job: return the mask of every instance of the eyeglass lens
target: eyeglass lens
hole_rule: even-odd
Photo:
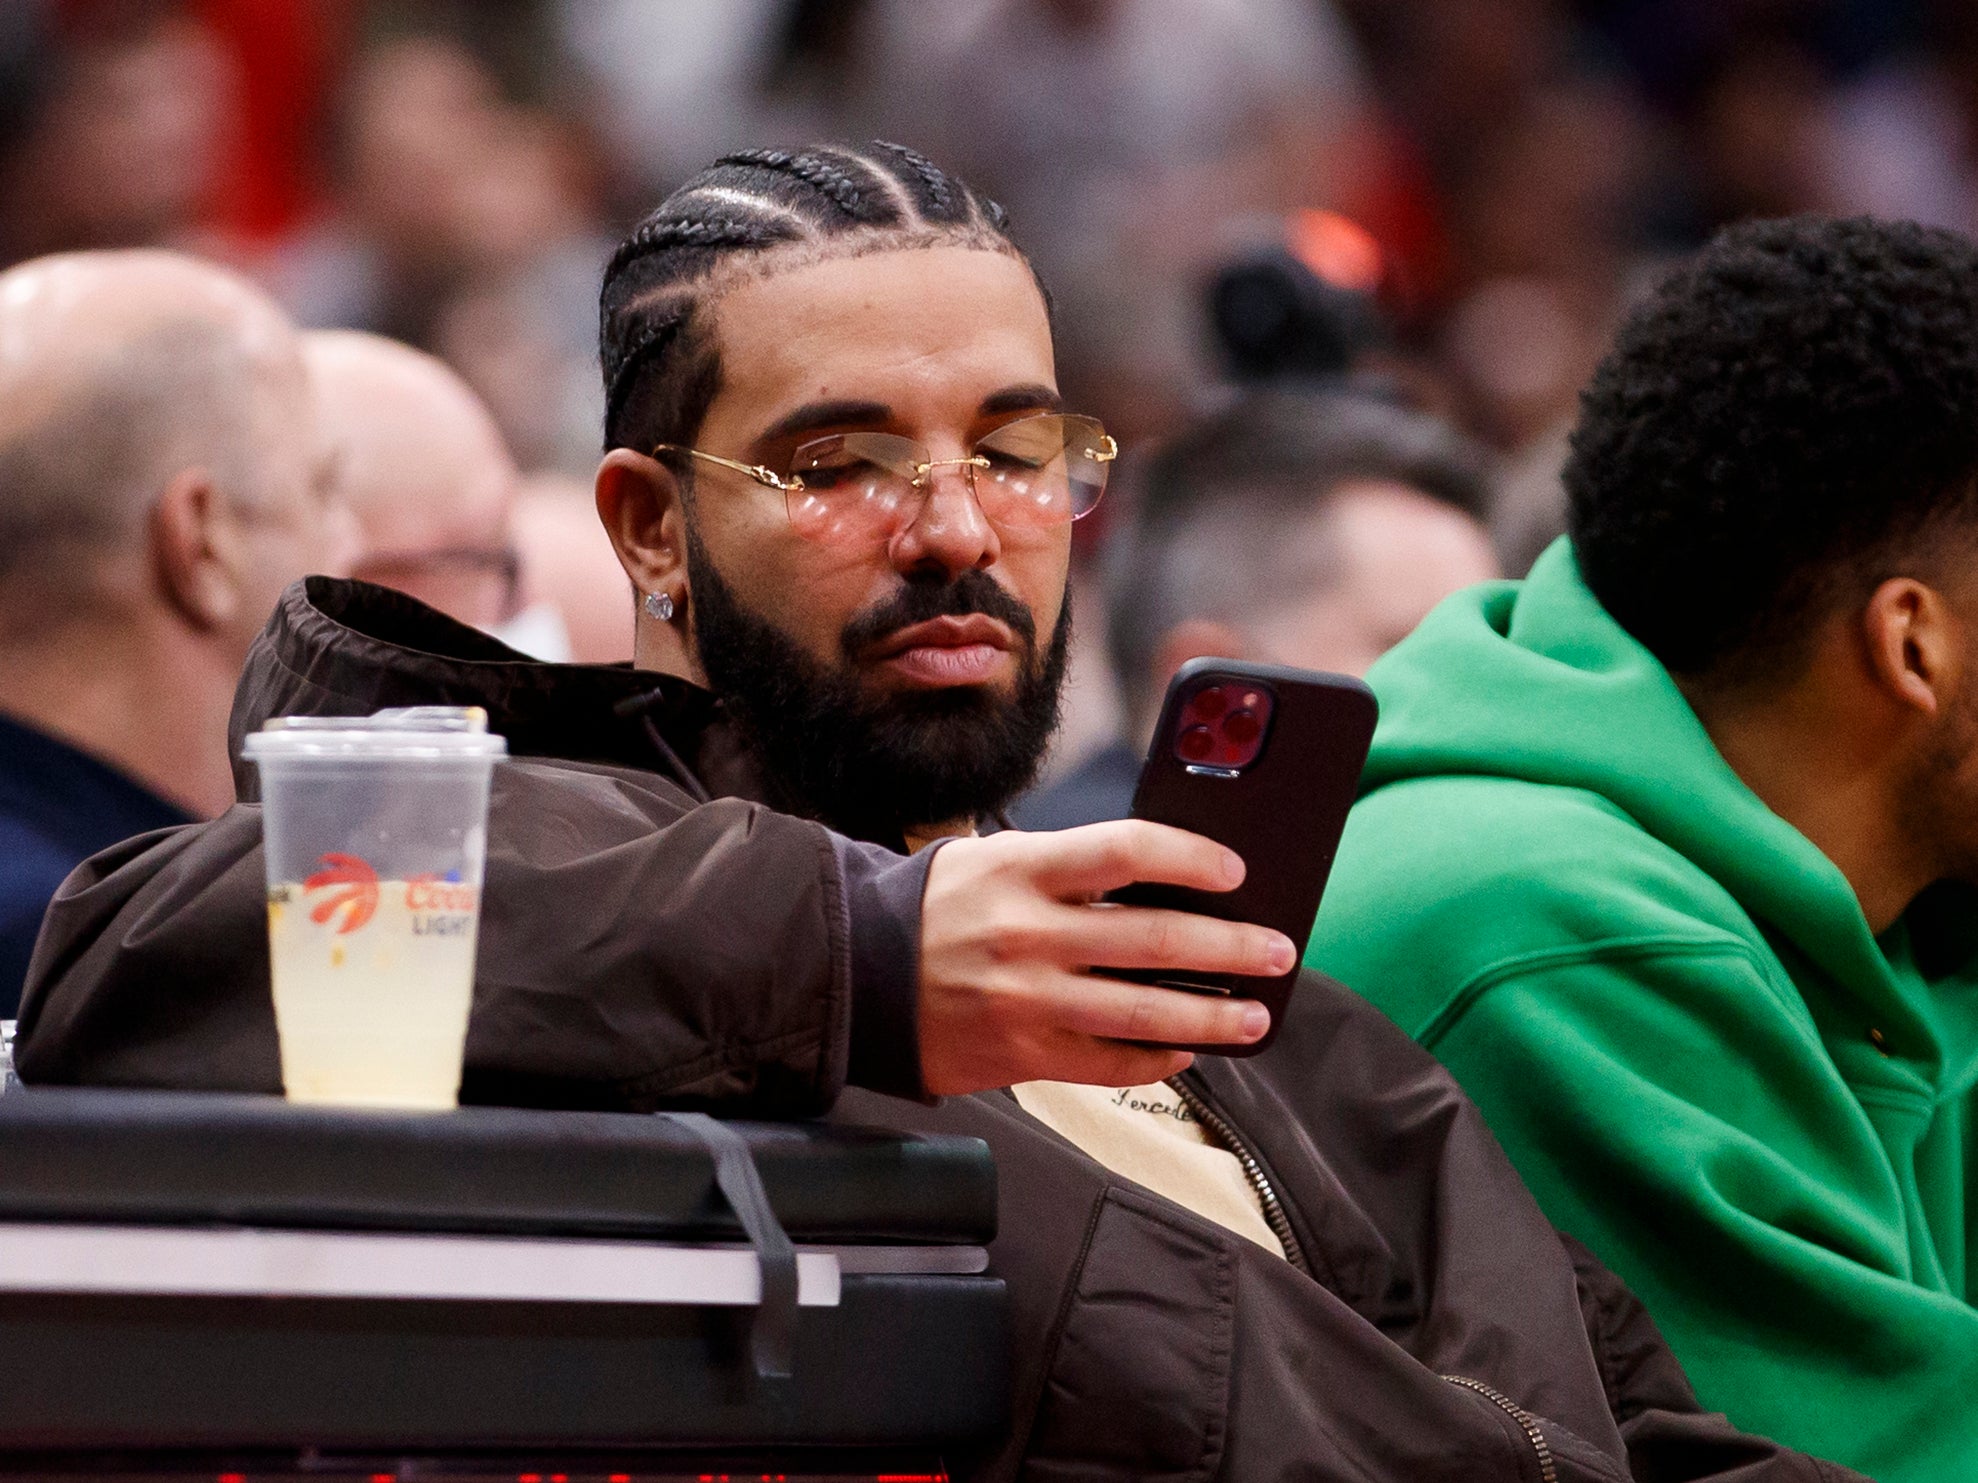
[[[956,465],[968,478],[985,518],[1002,530],[1043,529],[1067,523],[1091,511],[1104,491],[1108,465],[1100,453],[1108,440],[1096,419],[1065,414],[1043,414],[1009,422],[980,438],[968,454],[986,463]],[[789,518],[798,534],[820,541],[854,541],[890,533],[917,510],[930,485],[921,472],[932,456],[924,445],[890,433],[852,432],[813,440],[796,449],[791,471],[803,484],[788,494]]]

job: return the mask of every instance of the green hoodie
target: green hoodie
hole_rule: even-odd
[[[1471,1093],[1553,1222],[1588,1243],[1639,1291],[1709,1404],[1745,1427],[1898,1483],[1978,1480],[1978,1316],[1968,1284],[1978,1250],[1978,911],[1970,894],[1938,888],[1878,941],[1840,870],[1747,788],[1720,755],[1666,671],[1598,605],[1562,540],[1521,584],[1496,583],[1451,597],[1372,672],[1381,725],[1314,935],[1309,961],[1365,994],[1442,1059]]]

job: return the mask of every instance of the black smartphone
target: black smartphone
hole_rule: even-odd
[[[1302,959],[1375,728],[1378,704],[1367,686],[1352,677],[1205,657],[1183,665],[1170,683],[1136,790],[1131,815],[1210,837],[1241,855],[1248,866],[1244,883],[1234,891],[1219,893],[1141,883],[1110,894],[1108,900],[1172,909],[1271,927],[1292,939]],[[1274,1040],[1298,970],[1279,976],[1114,971],[1118,976],[1172,988],[1257,999],[1271,1010],[1272,1028],[1261,1041],[1245,1046],[1193,1046],[1184,1048],[1235,1056],[1255,1055]]]

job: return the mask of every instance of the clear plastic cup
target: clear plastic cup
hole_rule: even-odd
[[[423,1108],[456,1106],[473,985],[489,787],[493,765],[507,752],[503,738],[487,733],[485,712],[477,708],[418,707],[383,711],[366,718],[297,717],[276,719],[245,740],[244,755],[258,765],[261,781],[273,990],[285,1092],[290,1101]]]

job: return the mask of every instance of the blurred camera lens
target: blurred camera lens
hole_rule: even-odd
[[[1223,714],[1228,706],[1228,700],[1220,686],[1211,686],[1197,692],[1192,701],[1192,708],[1198,718],[1204,721],[1212,721]]]
[[[1260,721],[1255,712],[1248,709],[1239,709],[1232,712],[1222,721],[1222,732],[1227,741],[1239,747],[1246,747],[1255,742],[1261,733]]]
[[[1199,762],[1212,755],[1216,744],[1215,733],[1207,725],[1194,725],[1185,729],[1178,738],[1177,749],[1186,761]]]

